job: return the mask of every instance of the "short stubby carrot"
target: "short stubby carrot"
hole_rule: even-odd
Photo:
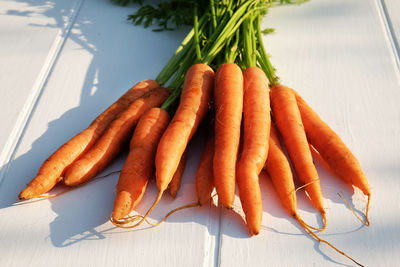
[[[215,104],[215,143],[213,163],[213,168],[214,180],[219,202],[224,206],[228,208],[232,208],[235,192],[235,185],[237,157],[240,139],[240,131],[243,107],[243,77],[242,72],[238,65],[231,63],[225,63],[219,67],[216,73],[215,82],[214,98]]]
[[[276,85],[271,88],[270,96],[272,111],[277,127],[283,138],[284,143],[287,149],[290,159],[294,166],[298,178],[302,183],[306,184],[305,189],[309,196],[314,206],[321,214],[325,219],[325,212],[323,206],[323,199],[318,175],[314,165],[309,145],[306,136],[299,109],[293,91],[287,87],[282,85]]]
[[[349,184],[359,188],[364,194],[368,196],[368,201],[366,215],[367,224],[369,224],[368,217],[368,209],[371,192],[367,179],[358,161],[349,149],[340,138],[318,115],[300,96],[297,92],[294,92],[301,115],[307,137],[311,145],[319,152],[321,156],[328,164],[334,173],[344,181]]]
[[[159,87],[158,83],[153,80],[145,80],[136,84],[95,119],[90,125],[90,126],[72,138],[51,155],[42,165],[39,170],[37,175],[19,195],[19,199],[28,199],[38,197],[50,190],[61,180],[66,168],[86,152],[100,137],[113,120],[135,100],[149,90]]]
[[[179,105],[173,118],[160,140],[157,150],[155,162],[156,166],[156,177],[157,185],[160,191],[165,191],[177,169],[179,163],[189,141],[197,129],[200,123],[206,114],[211,97],[214,81],[214,72],[208,65],[200,63],[190,67],[186,74]]]
[[[154,169],[154,159],[158,142],[162,134],[166,128],[169,122],[169,115],[165,110],[158,108],[152,108],[141,117],[136,127],[130,143],[130,151],[122,169],[117,186],[117,193],[112,214],[112,220],[117,221],[128,215],[141,200],[147,186],[149,179],[153,173]]]
[[[257,67],[249,67],[243,73],[244,81],[243,116],[243,144],[240,158],[237,169],[237,180],[240,198],[245,215],[248,228],[251,235],[255,235],[259,233],[261,227],[262,213],[262,205],[261,192],[259,184],[259,175],[266,161],[268,152],[268,141],[270,133],[270,109],[268,80],[264,72]]]
[[[186,151],[182,156],[177,169],[168,187],[169,187],[169,192],[172,197],[175,198],[181,186],[182,177],[186,166],[187,155]]]
[[[198,200],[198,204],[201,206],[208,202],[211,198],[211,195],[214,188],[213,169],[214,142],[214,136],[211,132],[208,137],[200,159],[196,175],[196,189]]]
[[[136,100],[115,120],[112,123],[94,146],[82,157],[71,165],[66,171],[64,178],[64,183],[69,186],[74,186],[88,181],[105,168],[118,154],[121,149],[129,139],[140,117],[151,108],[160,106],[170,94],[169,90],[161,86],[146,93],[141,97]]]

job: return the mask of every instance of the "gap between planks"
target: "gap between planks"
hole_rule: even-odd
[[[18,116],[14,126],[0,155],[0,165],[2,169],[0,171],[0,187],[8,172],[20,143],[34,111],[44,90],[45,87],[60,54],[80,11],[83,4],[84,0],[77,0],[71,8],[71,12],[67,19],[66,23],[62,29],[58,32],[41,69],[30,91],[30,93],[23,107]]]
[[[385,0],[375,0],[378,16],[382,24],[382,28],[384,33],[386,37],[386,41],[389,49],[391,52],[397,80],[400,86],[400,48],[397,37],[392,24]]]

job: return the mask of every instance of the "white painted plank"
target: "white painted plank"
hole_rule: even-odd
[[[224,266],[285,266],[336,265],[333,261],[348,264],[345,259],[323,246],[319,248],[282,210],[268,181],[262,180],[261,186],[264,193],[264,228],[258,237],[249,238],[240,217],[231,212],[224,211],[220,256],[218,260],[218,208],[206,208],[179,213],[160,228],[128,231],[113,229],[107,218],[112,207],[116,175],[54,199],[18,206],[11,206],[22,187],[34,174],[42,161],[62,143],[85,126],[135,81],[155,76],[183,36],[182,32],[155,34],[140,28],[134,28],[122,20],[129,10],[110,5],[107,0],[97,1],[85,1],[80,17],[51,76],[15,155],[15,159],[0,188],[0,227],[7,230],[0,232],[1,265],[8,266],[55,266],[131,266],[211,266],[218,261]],[[373,192],[371,215],[372,227],[362,228],[336,196],[339,189],[361,209],[364,202],[360,193],[354,195],[319,165],[329,222],[329,229],[323,236],[365,264],[373,266],[391,266],[398,262],[399,215],[389,211],[398,209],[399,182],[396,177],[399,172],[399,143],[395,137],[399,135],[399,111],[395,108],[399,98],[397,76],[373,1],[329,1],[315,0],[303,6],[283,7],[271,11],[270,24],[277,28],[277,34],[265,39],[284,82],[300,91],[304,97],[343,138],[360,160],[369,178]],[[174,203],[167,196],[150,219],[157,220],[170,208],[195,200],[194,175],[201,140],[196,140],[189,159],[189,169],[185,172],[183,192]],[[314,222],[314,212],[304,198],[300,197],[299,209],[307,221]],[[156,191],[153,182],[138,209],[142,214],[155,198]],[[118,170],[122,165],[122,158],[105,171]]]
[[[91,184],[56,198],[30,204],[14,206],[18,193],[35,174],[41,164],[55,149],[89,124],[93,118],[114,101],[134,83],[143,79],[154,78],[172,54],[184,36],[185,30],[173,32],[155,33],[140,27],[134,27],[124,19],[133,10],[113,5],[107,0],[85,0],[79,15],[45,88],[16,152],[15,157],[0,189],[0,227],[8,231],[0,231],[0,240],[10,240],[10,242],[0,242],[2,265],[9,266],[205,266],[214,262],[215,238],[218,232],[218,225],[210,218],[218,218],[218,209],[206,207],[184,211],[172,217],[162,227],[144,230],[145,225],[138,230],[128,230],[116,229],[108,220],[114,201],[117,176]],[[193,142],[180,194],[174,202],[168,195],[149,217],[154,223],[173,208],[196,200],[194,177],[202,141],[200,136]],[[156,197],[156,185],[151,182],[142,202],[138,207],[138,212],[144,213]],[[124,155],[111,166],[104,173],[122,168]]]
[[[392,47],[397,57],[397,64],[400,70],[400,65],[398,62],[400,62],[400,42],[399,44],[400,38],[400,2],[396,0],[377,0],[377,4],[379,9],[380,9],[384,19],[386,23],[386,30],[390,36],[389,37],[391,43],[392,41]]]
[[[358,0],[344,1],[313,0],[303,5],[279,7],[273,8],[264,23],[265,26],[276,28],[276,34],[265,37],[266,45],[283,83],[296,89],[334,130],[340,135],[359,160],[369,180],[372,191],[372,201],[370,213],[371,227],[363,227],[335,193],[340,192],[359,210],[363,211],[366,202],[364,197],[357,189],[355,193],[332,175],[317,161],[317,168],[320,175],[325,207],[328,218],[328,229],[320,235],[367,266],[396,266],[400,261],[398,252],[400,233],[399,197],[400,183],[398,178],[400,171],[399,141],[400,125],[400,92],[397,69],[393,60],[393,54],[387,41],[375,1]],[[221,266],[323,266],[353,265],[353,263],[324,245],[320,245],[306,235],[299,225],[286,214],[280,205],[269,181],[262,179],[261,184],[264,200],[263,229],[258,236],[249,238],[241,217],[234,212],[224,211],[222,226],[220,260]],[[310,223],[315,224],[320,221],[317,214],[306,200],[302,192],[298,192],[300,214]],[[240,210],[240,204],[237,200],[235,210]]]
[[[81,0],[71,1],[60,0],[56,1],[7,1],[0,2],[0,47],[0,87],[0,105],[2,109],[0,120],[2,124],[2,130],[0,134],[0,166],[4,170],[14,150],[16,144],[28,117],[37,100],[42,88],[62,46],[80,6]],[[4,171],[0,171],[0,183],[4,175]]]

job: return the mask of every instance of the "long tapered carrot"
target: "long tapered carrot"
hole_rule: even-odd
[[[130,143],[130,151],[122,169],[117,186],[117,193],[112,214],[112,220],[117,221],[128,215],[132,210],[141,200],[147,186],[148,181],[154,170],[154,159],[158,142],[162,134],[166,128],[169,122],[169,115],[165,110],[158,108],[152,108],[141,117],[136,127]]]
[[[282,203],[286,210],[306,231],[310,236],[319,242],[325,243],[334,249],[334,250],[348,258],[358,265],[362,266],[362,265],[327,241],[322,239],[314,233],[313,234],[312,229],[317,230],[324,230],[312,227],[302,220],[297,211],[295,189],[293,178],[289,162],[284,153],[279,141],[278,134],[272,122],[269,142],[269,146],[268,157],[264,168],[271,178],[274,188],[277,193],[281,203]]]
[[[239,195],[245,215],[248,229],[251,235],[255,235],[259,233],[261,225],[262,213],[262,205],[261,192],[259,184],[259,174],[262,169],[267,158],[268,150],[268,141],[270,133],[270,110],[269,95],[268,80],[264,72],[257,67],[250,67],[243,72],[244,82],[243,115],[243,145],[241,154],[237,169],[237,180],[239,191]]]
[[[191,138],[196,131],[200,123],[206,114],[211,97],[214,83],[214,72],[207,64],[199,63],[190,67],[186,73],[179,105],[173,118],[162,136],[158,145],[155,159],[156,171],[156,181],[159,192],[153,204],[139,222],[128,228],[138,227],[148,216],[160,200],[164,192],[171,181],[173,176],[177,169],[182,156]]]
[[[208,107],[211,98],[214,80],[214,72],[208,65],[200,63],[194,65],[187,71],[180,99],[180,104],[171,122],[162,137],[158,146],[156,156],[156,177],[157,185],[160,191],[164,191],[170,182],[177,168],[182,155],[186,148],[189,141],[197,129],[201,121],[206,114]]]
[[[185,152],[182,156],[177,169],[168,187],[169,187],[169,192],[172,197],[175,198],[181,186],[182,177],[185,169],[187,157],[187,153]]]
[[[90,125],[90,126],[72,138],[51,155],[42,165],[39,170],[37,175],[19,195],[19,199],[28,199],[38,197],[51,189],[61,180],[66,168],[76,160],[90,148],[99,138],[112,121],[136,99],[141,96],[146,92],[159,86],[157,82],[153,80],[145,80],[136,84],[95,119]]]
[[[170,94],[169,90],[161,86],[146,93],[141,97],[136,100],[115,120],[112,123],[94,146],[81,158],[75,162],[66,170],[64,178],[64,183],[69,186],[75,186],[89,180],[106,167],[117,155],[123,146],[129,139],[133,130],[141,116],[151,108],[160,106]]]
[[[215,79],[214,102],[215,100],[215,146],[213,164],[214,181],[219,201],[222,205],[228,208],[232,208],[235,192],[236,164],[240,138],[240,128],[242,116],[243,104],[243,77],[241,69],[235,63],[225,63],[218,68]]]
[[[269,142],[269,146],[268,157],[266,162],[264,168],[270,177],[276,192],[281,202],[288,214],[297,220],[302,226],[305,225],[311,229],[323,231],[325,228],[316,228],[309,225],[304,222],[300,217],[297,211],[297,203],[296,192],[291,168],[288,160],[280,144],[278,133],[275,127],[272,121]],[[327,225],[324,223],[324,227]]]
[[[271,123],[271,128],[270,132],[269,145],[268,157],[264,167],[270,177],[279,198],[282,204],[288,213],[293,217],[297,212],[297,204],[295,192],[295,187],[292,173],[291,168],[289,162],[284,153],[279,140],[277,131],[273,123]]]
[[[298,178],[302,183],[306,184],[305,189],[309,196],[311,201],[316,209],[320,212],[324,219],[324,223],[326,224],[325,213],[323,206],[323,199],[318,175],[312,159],[311,153],[304,129],[299,109],[293,91],[288,87],[281,85],[276,85],[271,88],[270,95],[272,111],[275,119],[276,125],[283,138],[284,142]]]
[[[319,152],[322,157],[328,164],[335,174],[348,184],[358,187],[364,194],[368,196],[368,201],[366,211],[366,224],[369,225],[369,221],[368,214],[371,192],[367,179],[358,161],[349,149],[340,138],[318,115],[300,96],[298,93],[293,90],[296,98],[307,137],[311,145]]]
[[[201,206],[207,203],[212,197],[212,192],[214,188],[213,175],[213,165],[214,143],[214,136],[213,131],[209,131],[209,134],[201,156],[200,160],[196,174],[196,189],[198,201],[184,205],[174,209],[167,213],[161,221],[156,224],[148,223],[154,226],[160,225],[162,223],[171,215],[176,212],[184,209],[196,207]],[[213,125],[213,123],[210,124]]]
[[[214,148],[214,140],[213,131],[210,131],[210,133],[208,136],[207,141],[203,150],[196,175],[196,189],[198,200],[195,202],[184,205],[176,208],[167,213],[162,220],[154,224],[150,222],[146,219],[144,219],[148,224],[153,226],[157,226],[165,222],[167,218],[176,212],[184,209],[196,207],[201,206],[208,202],[212,197],[212,192],[214,188],[213,177],[213,168],[212,168]],[[122,228],[131,228],[137,225],[129,226],[125,225],[138,220],[144,216],[136,215],[127,218],[123,220],[115,220],[111,217],[111,222],[115,225]]]

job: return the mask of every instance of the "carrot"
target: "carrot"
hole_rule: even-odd
[[[237,169],[237,179],[240,198],[245,215],[248,228],[251,235],[255,235],[259,233],[261,225],[262,215],[262,202],[258,176],[262,169],[267,158],[268,150],[268,143],[270,128],[270,110],[269,95],[268,80],[264,72],[257,67],[249,67],[243,73],[244,81],[243,114],[243,147]]]
[[[169,185],[169,192],[172,197],[175,198],[180,188],[183,174],[185,169],[187,156],[187,155],[186,151],[182,156],[177,169]]]
[[[201,206],[208,202],[211,198],[211,195],[214,188],[213,169],[214,142],[214,136],[211,132],[207,140],[201,156],[196,175],[196,189],[198,200],[198,204]]]
[[[153,226],[157,226],[165,222],[167,218],[171,215],[176,212],[184,209],[196,207],[201,206],[208,202],[212,197],[211,195],[214,188],[213,179],[213,167],[212,169],[214,146],[214,137],[212,133],[210,133],[202,153],[197,172],[196,177],[196,188],[198,200],[192,203],[184,205],[174,209],[167,213],[161,221],[155,224],[151,223],[145,219],[147,223]],[[126,219],[118,221],[112,220],[112,223],[117,226],[123,228],[131,228],[135,226],[123,226],[125,224],[136,221],[140,217],[144,217],[136,215]]]
[[[158,142],[162,134],[166,128],[169,122],[169,115],[165,110],[158,108],[152,108],[141,117],[137,125],[130,143],[130,151],[122,169],[117,186],[117,195],[115,200],[114,209],[112,213],[112,220],[117,221],[128,215],[132,210],[141,200],[147,186],[148,181],[153,172],[154,166],[154,158]]]
[[[292,173],[291,168],[289,162],[284,153],[279,140],[277,131],[273,123],[271,123],[271,128],[270,132],[269,145],[268,157],[266,162],[264,168],[269,175],[280,200],[286,210],[291,216],[295,216],[297,213],[297,204],[295,192],[295,187]]]
[[[358,265],[362,266],[362,265],[327,241],[322,239],[310,229],[319,230],[323,230],[308,225],[299,215],[297,211],[295,189],[293,178],[289,162],[284,153],[279,140],[277,132],[272,122],[269,143],[268,157],[264,167],[264,169],[269,175],[280,200],[286,210],[305,230],[310,236],[319,242],[325,243],[339,253],[350,259]]]
[[[320,212],[324,219],[324,229],[326,225],[325,212],[323,206],[323,199],[318,175],[312,159],[311,153],[304,129],[299,109],[293,91],[287,87],[282,85],[276,85],[271,88],[270,96],[273,115],[278,129],[282,136],[290,158],[294,166],[297,176],[302,183],[306,184],[305,189],[309,196],[311,201],[316,209]]]
[[[38,197],[53,188],[61,180],[66,168],[86,152],[99,138],[112,121],[136,99],[141,96],[146,92],[159,86],[157,82],[152,80],[145,80],[136,84],[94,120],[90,125],[90,126],[78,134],[63,145],[48,158],[44,162],[40,168],[37,175],[18,196],[20,200]]]
[[[213,168],[214,180],[216,189],[220,203],[227,208],[231,208],[234,200],[235,190],[236,165],[240,136],[240,128],[242,116],[243,104],[243,77],[241,69],[235,63],[225,63],[218,68],[215,79],[215,86],[214,97],[216,114],[215,117],[215,145],[213,163]]]
[[[164,191],[170,182],[189,141],[197,129],[201,121],[204,117],[207,111],[209,101],[211,97],[214,79],[214,73],[208,65],[204,64],[196,64],[189,68],[186,74],[179,106],[171,122],[162,137],[158,146],[156,156],[156,177],[157,185],[160,191]]]
[[[294,91],[307,137],[310,143],[319,153],[336,175],[344,181],[349,184],[359,188],[368,197],[368,201],[366,211],[366,220],[365,224],[369,225],[368,213],[371,193],[366,176],[362,170],[359,162],[349,149],[343,142],[339,136],[324,122],[312,108],[308,106],[306,102],[302,99],[298,93]]]
[[[123,146],[129,139],[135,126],[142,115],[150,109],[161,105],[164,100],[168,97],[169,92],[166,88],[159,87],[148,92],[136,100],[115,120],[112,123],[94,146],[81,158],[72,164],[66,171],[64,178],[64,183],[69,186],[75,186],[89,180],[106,167],[117,155]]]
[[[164,192],[167,188],[171,181],[173,176],[177,169],[182,156],[191,138],[196,131],[201,121],[206,114],[210,100],[212,92],[214,80],[214,72],[208,65],[200,63],[190,67],[186,73],[179,105],[173,118],[162,136],[158,145],[155,159],[156,173],[156,181],[159,192],[153,204],[139,222],[129,227],[130,228],[137,227],[144,221],[160,200]]]

